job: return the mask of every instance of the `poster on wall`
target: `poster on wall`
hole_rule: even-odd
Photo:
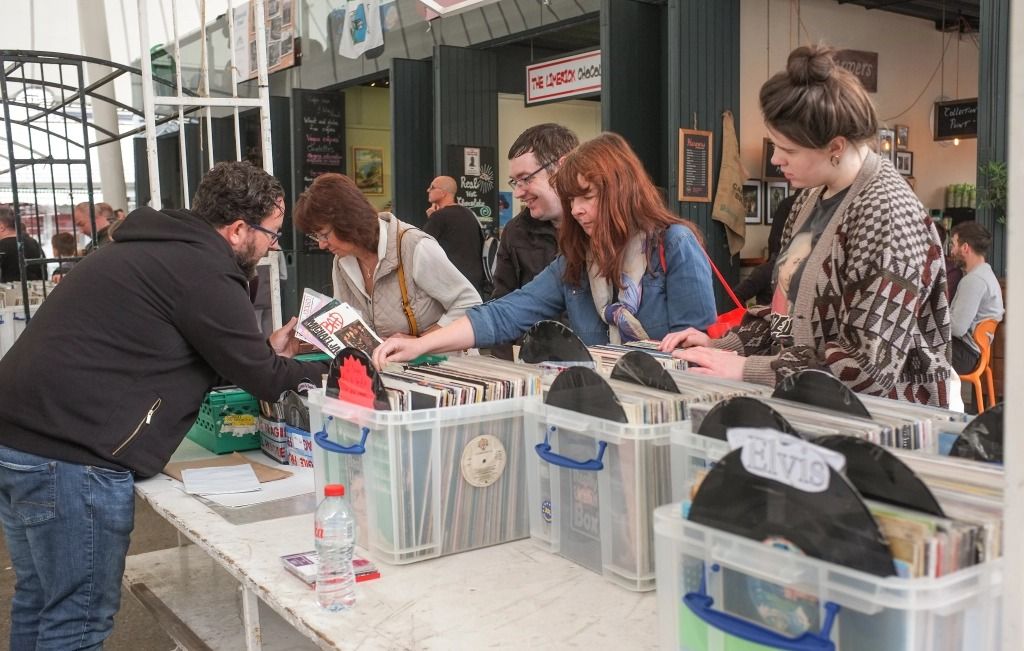
[[[295,50],[296,35],[295,14],[295,0],[264,0],[264,14],[266,25],[266,38],[268,74],[294,66],[298,63]],[[239,82],[255,79],[257,75],[255,4],[253,0],[233,9],[234,34],[232,46],[234,51]]]
[[[688,202],[711,202],[712,173],[711,169],[713,153],[713,132],[689,129],[679,129],[679,173],[678,184],[680,201]]]
[[[330,172],[346,174],[345,107],[344,93],[294,89],[292,107],[296,128],[293,138],[294,156],[295,161],[293,183],[295,196],[307,189],[318,175]],[[317,246],[311,245],[307,239],[301,238],[309,250],[317,250]]]
[[[495,169],[494,148],[488,147],[449,145],[447,149],[447,164],[445,168],[445,174],[455,179],[457,187],[456,202],[472,211],[477,218],[482,228],[495,230],[497,226],[498,200],[495,183]]]
[[[353,147],[352,159],[353,163],[352,177],[357,187],[366,195],[384,195],[384,176],[383,153],[382,148],[364,147]]]
[[[867,91],[873,93],[877,92],[878,76],[878,53],[874,52],[854,50],[839,50],[835,56],[835,62],[855,75]]]

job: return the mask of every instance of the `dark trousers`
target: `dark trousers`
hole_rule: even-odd
[[[953,355],[952,364],[954,369],[958,375],[963,375],[974,371],[977,367],[980,360],[980,354],[971,348],[961,338],[953,337],[952,341]]]

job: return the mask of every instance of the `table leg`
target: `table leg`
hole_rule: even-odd
[[[259,613],[259,600],[257,594],[241,585],[242,597],[242,603],[243,625],[245,630],[246,648],[249,651],[262,651],[262,634],[260,626]]]

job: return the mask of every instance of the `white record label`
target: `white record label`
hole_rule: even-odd
[[[493,435],[481,435],[472,439],[463,450],[461,461],[461,473],[466,482],[475,487],[486,487],[491,485],[499,479],[503,473],[507,462],[506,451],[501,441]]]

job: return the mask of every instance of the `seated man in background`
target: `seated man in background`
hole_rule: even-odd
[[[955,371],[961,375],[969,373],[977,367],[981,353],[973,336],[974,329],[982,320],[991,319],[1001,322],[1004,312],[1001,290],[995,275],[985,258],[991,243],[991,236],[985,227],[974,221],[959,223],[952,231],[951,256],[965,270],[951,304],[950,313],[953,358],[952,363]]]
[[[473,212],[456,202],[457,184],[453,177],[439,176],[433,180],[428,188],[428,199],[430,206],[426,212],[428,219],[422,230],[436,239],[452,264],[467,278],[481,297],[485,298],[485,277],[482,254],[484,237],[479,223]]]

